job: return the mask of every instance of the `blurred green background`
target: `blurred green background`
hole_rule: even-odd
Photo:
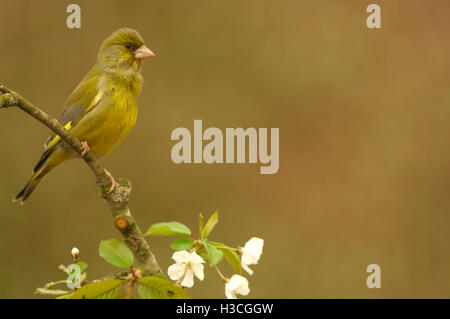
[[[211,239],[242,246],[252,235],[266,239],[263,256],[250,279],[251,298],[450,298],[450,99],[449,80],[450,32],[450,1],[376,1],[382,8],[382,30],[369,30],[366,26],[366,8],[372,1],[229,0],[215,1],[81,1],[82,29],[67,29],[65,8],[71,1],[0,0],[0,82],[17,91],[56,117],[60,115],[63,102],[94,63],[100,43],[112,32],[122,26],[137,28],[157,57],[144,63],[145,86],[139,100],[138,124],[123,144],[101,163],[116,176],[130,178],[134,187],[130,205],[142,229],[156,222],[178,220],[196,230],[198,212],[208,216],[218,208],[221,220]],[[62,277],[56,266],[72,262],[69,253],[74,245],[80,249],[91,279],[117,270],[98,257],[98,246],[101,239],[120,238],[87,166],[79,160],[65,163],[47,176],[23,208],[10,200],[23,187],[50,131],[20,110],[10,109],[0,111],[0,279],[0,298],[33,298],[34,289]],[[203,119],[203,127],[280,127],[280,171],[274,175],[259,175],[259,164],[174,165],[170,157],[172,130],[180,126],[193,130],[193,119]],[[225,298],[223,285],[212,269],[207,269],[205,283],[197,282],[190,294],[195,298]],[[164,270],[172,263],[169,245],[172,238],[150,238],[151,246]],[[382,266],[381,289],[367,289],[365,268],[373,262]],[[224,264],[223,271],[229,276],[233,272]]]

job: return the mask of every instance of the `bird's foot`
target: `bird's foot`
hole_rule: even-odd
[[[88,144],[87,141],[82,141],[81,144],[82,144],[82,148],[81,157],[84,157],[90,149]]]
[[[107,177],[110,181],[111,182],[111,186],[108,191],[108,193],[111,193],[114,189],[119,187],[119,183],[117,183],[111,173],[105,169],[104,170],[104,171]]]

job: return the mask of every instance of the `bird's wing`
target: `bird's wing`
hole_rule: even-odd
[[[65,105],[65,109],[60,120],[61,124],[64,125],[65,129],[69,131],[73,127],[90,111],[100,102],[105,95],[105,91],[102,89],[98,89],[99,75],[99,71],[91,70],[72,93],[67,101]],[[48,138],[44,146],[47,151],[52,148],[61,140],[58,135],[54,134]]]

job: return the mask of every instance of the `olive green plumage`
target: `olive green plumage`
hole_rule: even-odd
[[[135,125],[137,114],[137,97],[140,92],[143,81],[140,71],[144,59],[155,55],[145,46],[142,38],[137,31],[127,28],[121,28],[108,37],[102,44],[98,54],[96,63],[72,93],[65,104],[65,109],[60,121],[71,133],[81,141],[86,141],[90,150],[98,157],[102,157],[108,154],[121,143]],[[33,171],[33,175],[25,187],[13,200],[23,203],[30,195],[34,189],[48,172],[61,163],[71,158],[76,158],[77,154],[64,142],[59,137],[53,135],[47,140],[43,154]]]

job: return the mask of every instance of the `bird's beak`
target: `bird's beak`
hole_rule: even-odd
[[[155,55],[149,48],[144,45],[140,46],[135,52],[135,58],[138,59],[146,59],[152,57],[156,56]]]

